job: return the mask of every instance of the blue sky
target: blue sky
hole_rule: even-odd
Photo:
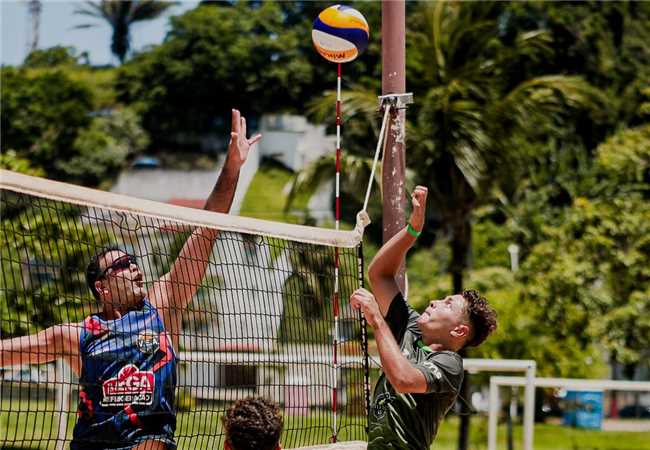
[[[92,65],[116,64],[116,59],[111,55],[110,47],[111,32],[109,26],[101,21],[74,14],[75,8],[84,2],[76,1],[44,0],[41,17],[39,48],[46,48],[58,45],[75,47],[79,53],[87,50]],[[28,20],[27,2],[23,0],[0,0],[1,48],[0,61],[2,65],[20,65],[26,56],[28,36],[31,26]],[[164,16],[153,21],[135,24],[132,29],[132,48],[137,50],[150,45],[162,42],[168,27],[168,16],[180,14],[196,6],[199,1],[184,1],[169,9]],[[85,29],[73,29],[74,26],[88,22],[97,23],[96,27]]]

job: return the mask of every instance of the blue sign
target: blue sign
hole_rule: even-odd
[[[602,391],[568,391],[565,400],[565,411],[563,417],[563,424],[569,426],[580,428],[596,429],[600,430],[602,426],[604,396]]]

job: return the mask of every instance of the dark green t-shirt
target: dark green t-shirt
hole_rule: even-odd
[[[398,449],[403,450],[428,450],[436,435],[439,424],[449,409],[453,406],[463,380],[463,366],[462,359],[457,353],[449,351],[433,352],[427,347],[421,348],[417,343],[422,336],[416,323],[419,314],[408,305],[400,292],[392,302],[385,320],[389,326],[404,355],[412,365],[423,373],[427,382],[427,392],[423,394],[398,394],[382,372],[375,388],[369,416],[369,438],[368,450]]]

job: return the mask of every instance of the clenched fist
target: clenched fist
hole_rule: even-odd
[[[361,311],[367,322],[373,329],[378,327],[378,326],[383,320],[383,316],[382,316],[378,305],[373,294],[369,291],[363,288],[359,288],[353,292],[350,298],[350,303],[353,308]]]
[[[411,194],[412,210],[409,222],[414,229],[419,232],[421,231],[424,225],[426,206],[426,202],[428,191],[426,187],[422,186],[417,186]]]

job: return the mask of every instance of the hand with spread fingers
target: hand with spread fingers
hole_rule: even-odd
[[[428,190],[425,186],[417,186],[411,194],[412,210],[409,222],[411,225],[417,232],[421,232],[425,221],[426,203]]]
[[[350,298],[350,303],[353,308],[361,311],[369,325],[375,329],[384,320],[374,296],[371,292],[363,288],[359,288],[353,292]]]
[[[258,142],[261,138],[261,134],[258,134],[249,139],[247,137],[247,128],[245,119],[237,109],[232,109],[232,120],[231,137],[228,148],[228,163],[233,164],[239,169],[245,162],[248,156],[251,146]]]

